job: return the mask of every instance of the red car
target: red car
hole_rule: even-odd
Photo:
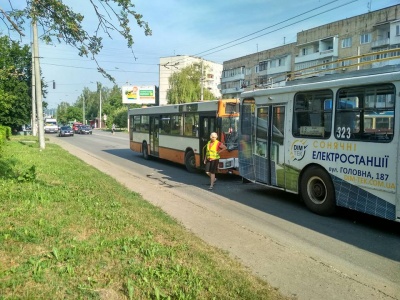
[[[79,126],[82,126],[83,124],[79,122],[74,122],[72,126],[72,128],[74,132],[75,133],[79,133]]]

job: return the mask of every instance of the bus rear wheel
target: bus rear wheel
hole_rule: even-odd
[[[193,173],[197,171],[195,159],[195,156],[193,152],[191,151],[190,151],[186,153],[185,158],[185,165],[188,172]]]
[[[331,179],[328,173],[324,170],[319,167],[314,166],[307,169],[302,176],[300,184],[301,190],[301,195],[303,200],[308,208],[313,212],[317,214],[324,215],[331,215],[335,212],[336,208],[335,195],[334,187]]]
[[[143,142],[142,145],[142,154],[143,158],[147,160],[149,159],[148,148],[148,147],[146,142]]]

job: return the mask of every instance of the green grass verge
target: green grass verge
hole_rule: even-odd
[[[111,177],[86,164],[54,144],[47,143],[45,151],[40,151],[34,137],[20,136],[5,143],[0,159],[0,299],[253,299],[286,299],[266,283],[253,276],[242,266],[222,251],[208,245],[185,229],[161,210],[151,205],[138,194],[128,190]]]

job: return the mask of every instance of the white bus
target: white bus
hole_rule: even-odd
[[[239,99],[222,99],[206,101],[132,109],[128,110],[129,122],[130,149],[135,152],[140,152],[146,160],[151,156],[185,165],[189,172],[193,172],[204,167],[204,148],[209,140],[211,132],[217,132],[220,141],[227,145],[228,151],[221,152],[221,157],[219,161],[219,173],[226,173],[238,175],[238,143]]]
[[[391,220],[400,221],[400,169],[399,164],[400,102],[400,68],[392,65],[389,69],[381,70],[358,71],[351,74],[338,74],[306,80],[287,82],[286,86],[245,92],[241,96],[239,164],[240,174],[245,180],[299,194],[309,209],[316,213],[324,215],[332,214],[337,206],[344,207]]]

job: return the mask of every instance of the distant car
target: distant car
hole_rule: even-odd
[[[74,136],[74,132],[70,126],[61,126],[59,132],[59,137],[72,136]]]
[[[72,126],[73,130],[75,133],[79,133],[79,126],[82,126],[83,124],[78,122],[74,122]]]
[[[80,128],[84,125],[75,125],[74,124],[73,129],[74,132],[79,134],[80,132]]]
[[[87,125],[82,125],[84,126],[80,126],[79,131],[80,134],[92,134],[92,129],[91,127]]]

